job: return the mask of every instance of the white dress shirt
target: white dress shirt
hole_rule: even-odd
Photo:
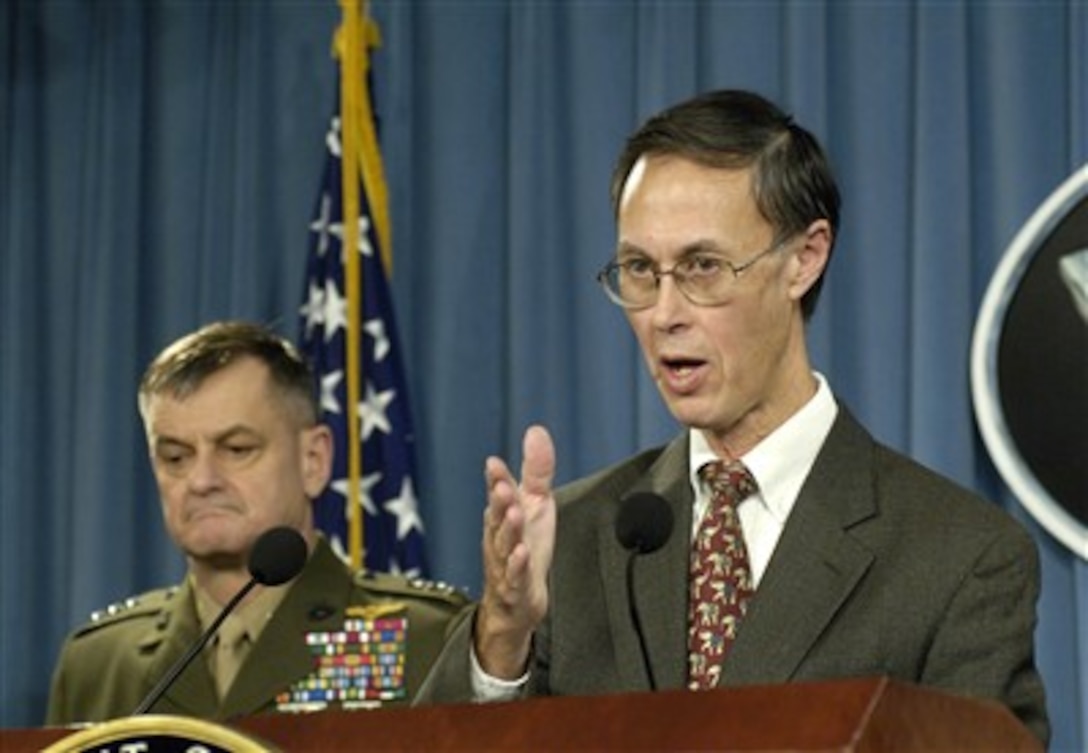
[[[802,486],[809,473],[837,415],[838,409],[824,376],[815,373],[818,384],[817,393],[795,414],[739,459],[745,464],[757,482],[758,492],[743,500],[738,508],[749,558],[754,588],[758,586]],[[692,429],[690,433],[689,475],[694,495],[692,538],[709,506],[710,492],[699,478],[699,469],[707,463],[722,459],[711,450],[701,431]]]

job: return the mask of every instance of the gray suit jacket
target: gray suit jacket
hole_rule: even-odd
[[[726,686],[881,675],[1003,702],[1044,742],[1050,737],[1042,684],[1034,664],[1033,640],[1039,584],[1038,554],[1029,535],[1007,513],[877,442],[843,408],[802,489],[728,658],[722,683]],[[621,498],[646,489],[668,499],[675,514],[675,531],[662,550],[640,557],[635,566],[635,595],[658,688],[681,688],[686,682],[687,581],[693,497],[688,480],[688,433],[664,447],[652,450],[560,489],[557,541],[552,571],[549,614],[534,638],[530,694],[596,694],[650,689],[625,593],[626,552],[615,539],[614,522]],[[417,698],[418,703],[469,701],[470,616],[458,627]]]

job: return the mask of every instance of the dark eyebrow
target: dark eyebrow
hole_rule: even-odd
[[[159,436],[154,438],[153,449],[157,452],[167,447],[176,448],[189,448],[190,446],[187,442],[168,436]]]
[[[685,247],[679,256],[682,259],[687,259],[699,255],[712,255],[726,258],[727,255],[716,242],[706,240],[702,240]]]
[[[260,437],[260,433],[248,426],[241,424],[235,424],[220,432],[213,437],[217,444],[241,437],[256,439]]]
[[[697,255],[708,254],[728,259],[729,255],[715,242],[709,239],[703,239],[689,244],[682,249],[677,258],[681,260],[689,259]],[[620,243],[615,253],[615,259],[621,260],[639,257],[646,258],[650,255],[636,245],[627,243]]]
[[[618,245],[614,255],[617,260],[621,260],[634,257],[648,257],[648,254],[644,252],[641,248],[629,243],[623,242]]]
[[[252,439],[259,439],[261,434],[251,427],[243,424],[235,424],[215,434],[212,440],[217,443],[223,443],[241,437]],[[156,449],[167,446],[184,447],[191,447],[191,443],[181,439],[167,435],[160,435],[155,438],[154,445]]]

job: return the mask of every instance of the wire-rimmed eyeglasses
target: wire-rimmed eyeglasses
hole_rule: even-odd
[[[769,247],[757,253],[744,262],[737,264],[716,253],[696,252],[680,260],[669,269],[663,269],[646,257],[638,256],[611,261],[598,272],[596,278],[610,299],[619,306],[629,309],[648,308],[656,303],[662,278],[671,274],[677,287],[691,303],[701,306],[717,306],[727,301],[736,280],[748,269],[760,260],[781,248],[790,238],[786,237],[776,241]]]

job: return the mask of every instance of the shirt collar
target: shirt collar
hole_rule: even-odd
[[[781,523],[785,522],[825,440],[837,415],[838,408],[825,377],[814,371],[818,390],[809,401],[741,458],[759,485],[759,497],[772,515]],[[704,464],[721,459],[711,450],[702,430],[692,429],[690,433],[689,452],[689,478],[698,499],[701,483],[698,472]]]
[[[250,595],[247,601],[237,607],[231,614],[231,618],[242,621],[251,642],[255,643],[274,612],[284,598],[289,588],[289,584],[278,587],[258,587],[255,593]],[[203,589],[197,584],[195,579],[190,575],[190,583],[195,596],[197,614],[202,630],[207,630],[222,610],[223,606],[219,604]]]

